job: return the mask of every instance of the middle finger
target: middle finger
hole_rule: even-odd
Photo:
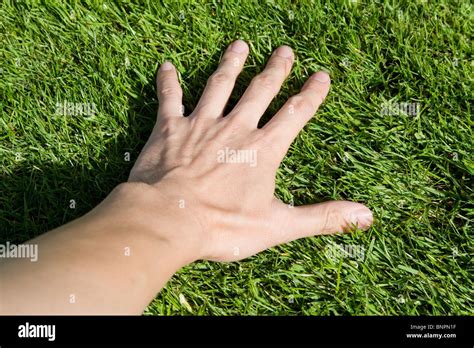
[[[263,72],[253,78],[249,86],[237,104],[228,116],[233,117],[243,118],[242,121],[256,128],[261,117],[279,91],[282,84],[291,70],[294,59],[294,55],[292,49],[287,46],[281,46],[273,53]]]

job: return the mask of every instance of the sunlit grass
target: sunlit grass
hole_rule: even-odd
[[[0,93],[1,97],[0,142],[1,179],[0,184],[0,240],[22,242],[85,213],[102,200],[113,187],[124,180],[153,126],[157,105],[153,80],[157,65],[168,58],[178,67],[183,85],[186,111],[192,110],[226,46],[238,37],[249,42],[252,51],[231,101],[233,105],[251,79],[263,67],[272,50],[283,43],[293,47],[297,57],[294,70],[262,121],[268,120],[288,96],[296,92],[310,73],[323,68],[332,74],[332,90],[323,107],[294,142],[277,175],[277,196],[296,205],[331,199],[349,199],[365,203],[374,210],[377,221],[369,232],[302,240],[275,248],[242,262],[225,264],[198,262],[181,270],[148,308],[146,314],[190,314],[224,315],[239,314],[360,314],[472,314],[473,188],[472,79],[472,5],[467,1],[450,2],[422,1],[311,3],[307,0],[297,4],[241,2],[238,6],[228,2],[193,5],[124,2],[121,8],[111,2],[57,3],[53,5],[32,6],[18,0],[0,4]],[[65,115],[57,112],[57,103],[95,104],[95,115]],[[348,257],[330,258],[328,250],[351,244],[364,250],[364,260]],[[419,114],[381,111],[389,103],[419,103]]]

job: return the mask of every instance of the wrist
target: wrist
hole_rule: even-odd
[[[199,259],[202,241],[199,239],[201,226],[186,207],[186,203],[177,196],[171,196],[159,187],[152,186],[145,183],[127,182],[117,186],[106,199],[109,208],[124,216],[129,223],[130,233],[140,232],[149,241],[150,245],[172,257],[168,262],[178,269]]]

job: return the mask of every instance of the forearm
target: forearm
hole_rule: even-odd
[[[125,184],[119,186],[98,206],[83,217],[28,242],[38,244],[38,261],[32,262],[28,259],[13,259],[0,263],[0,313],[5,314],[77,314],[82,313],[121,314],[140,314],[166,282],[179,268],[194,260],[193,246],[184,239],[178,240],[180,235],[187,233],[186,229],[194,228],[178,215],[161,196],[151,191],[147,185],[137,184]]]
[[[39,262],[21,260],[0,264],[1,313],[140,313],[171,276],[181,267],[197,259],[217,261],[237,261],[279,244],[305,237],[349,231],[355,228],[366,229],[373,223],[372,212],[363,204],[346,201],[332,201],[297,207],[282,202],[274,196],[276,171],[289,146],[306,122],[312,118],[329,91],[330,76],[322,71],[313,74],[303,86],[299,94],[292,97],[263,128],[258,128],[258,122],[293,65],[294,55],[289,47],[281,46],[273,53],[265,70],[250,83],[249,87],[231,113],[222,118],[234,84],[248,54],[248,46],[238,39],[226,51],[217,71],[209,81],[195,111],[185,118],[182,111],[182,94],[176,70],[169,61],[161,66],[157,74],[158,117],[153,132],[132,169],[129,178],[130,183],[119,185],[103,203],[84,217],[29,242],[38,244]]]

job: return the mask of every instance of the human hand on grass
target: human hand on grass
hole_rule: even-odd
[[[242,69],[249,51],[247,44],[238,39],[227,49],[217,70],[211,75],[201,98],[194,111],[187,118],[182,115],[182,93],[175,68],[166,61],[157,72],[157,92],[160,104],[155,128],[131,172],[129,181],[147,183],[150,192],[155,192],[167,202],[176,218],[187,222],[188,231],[177,235],[167,234],[167,238],[179,239],[179,243],[188,243],[194,259],[204,259],[220,261],[234,261],[250,256],[273,246],[303,237],[347,231],[357,226],[361,229],[367,229],[372,223],[372,212],[362,204],[346,201],[334,201],[299,207],[293,207],[278,200],[274,195],[276,171],[291,143],[303,127],[313,116],[328,93],[330,86],[330,79],[327,73],[320,71],[311,76],[304,85],[300,93],[290,98],[271,120],[261,129],[257,129],[258,122],[290,72],[294,59],[293,51],[287,46],[279,47],[271,57],[264,71],[255,77],[241,99],[228,115],[222,115],[237,78]]]
[[[174,273],[182,267],[198,259],[229,261],[242,259],[275,245],[303,237],[344,231],[356,226],[365,230],[373,222],[370,209],[359,203],[336,201],[301,207],[286,205],[274,197],[275,173],[290,144],[307,121],[313,116],[329,91],[329,76],[323,72],[316,73],[306,82],[299,94],[291,98],[262,130],[257,128],[258,121],[290,71],[294,58],[290,47],[281,47],[273,54],[264,71],[254,78],[239,102],[229,114],[223,117],[223,111],[248,52],[247,44],[236,40],[226,52],[220,66],[210,79],[194,112],[188,118],[182,115],[181,91],[175,70],[170,63],[163,64],[156,77],[160,104],[156,126],[131,172],[128,182],[117,186],[104,201],[87,214],[67,224],[29,241],[38,246],[39,257],[36,263],[24,259],[7,260],[0,268],[1,299],[0,314],[139,314]]]

